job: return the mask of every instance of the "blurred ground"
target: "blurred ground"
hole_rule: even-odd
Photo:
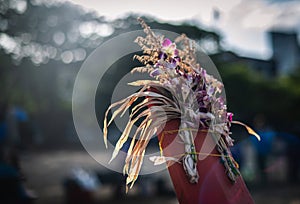
[[[70,176],[72,169],[77,168],[81,168],[101,174],[108,174],[112,172],[99,164],[87,153],[79,150],[65,151],[63,150],[57,151],[51,150],[53,151],[32,152],[21,155],[21,165],[27,180],[26,182],[26,186],[35,191],[39,197],[36,201],[37,204],[58,203],[65,203],[65,195],[64,182],[66,178]],[[132,195],[129,194],[125,199],[119,197],[117,201],[114,197],[116,183],[112,185],[103,184],[99,189],[99,191],[94,193],[94,197],[102,203],[130,203],[164,203],[169,204],[177,203],[175,196],[153,197],[149,201],[149,196],[147,197],[141,198],[141,196],[135,196],[139,183],[138,181],[132,190]],[[166,171],[158,173],[151,177],[152,178],[163,177],[168,179],[168,175]],[[120,182],[125,184],[125,180],[122,181],[123,175],[113,173],[113,176],[120,175]],[[108,178],[113,181],[117,178]],[[140,180],[145,177],[138,179]]]
[[[110,172],[99,164],[84,151],[76,150],[61,150],[59,151],[27,152],[21,156],[21,164],[25,175],[27,179],[26,183],[28,187],[34,189],[37,193],[39,197],[36,201],[37,204],[56,204],[65,203],[65,199],[63,183],[64,179],[70,174],[72,168],[77,167],[83,167],[90,170],[100,172]],[[258,185],[250,185],[250,190],[257,204],[263,204],[267,203],[278,204],[300,204],[300,185],[296,184],[272,183],[274,184]],[[112,195],[112,188],[103,186],[98,194],[99,203],[141,203],[174,204],[178,202],[174,196],[154,196],[149,199],[149,196],[142,196],[138,197],[128,196],[124,198],[114,199],[104,194]],[[160,177],[169,178],[165,170],[163,172],[155,174],[162,176]],[[144,179],[143,177],[138,180]]]

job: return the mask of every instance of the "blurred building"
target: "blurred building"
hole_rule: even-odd
[[[270,34],[271,43],[273,50],[273,56],[272,58],[275,63],[275,68],[278,75],[285,75],[290,73],[296,69],[297,68],[299,68],[300,62],[300,48],[296,32],[286,32],[272,31],[268,34]]]
[[[272,31],[269,32],[269,37],[271,45],[270,45],[273,51],[273,55],[270,59],[266,60],[259,59],[247,57],[242,57],[231,51],[225,51],[212,55],[213,60],[216,62],[229,63],[240,63],[244,64],[248,67],[260,72],[267,77],[270,76],[286,75],[292,73],[296,69],[300,67],[300,48],[296,32]]]

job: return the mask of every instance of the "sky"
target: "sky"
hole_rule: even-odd
[[[300,0],[184,0],[180,1],[170,0],[109,0],[68,0],[74,3],[80,5],[88,9],[96,10],[100,15],[104,15],[108,19],[113,19],[127,15],[131,13],[146,14],[152,16],[158,20],[177,23],[183,21],[190,21],[202,27],[210,30],[219,32],[223,36],[223,40],[222,44],[226,49],[231,50],[242,56],[253,57],[263,59],[269,59],[272,55],[269,39],[266,31],[271,30],[281,30],[285,32],[297,31],[300,34]],[[219,17],[214,19],[213,15],[214,11],[219,12]]]

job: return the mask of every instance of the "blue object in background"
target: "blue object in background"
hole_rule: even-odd
[[[25,122],[28,121],[28,116],[25,110],[19,107],[15,107],[13,111],[14,116],[16,117],[17,121],[21,122]]]

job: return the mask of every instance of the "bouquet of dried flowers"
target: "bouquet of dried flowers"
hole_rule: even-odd
[[[142,87],[138,92],[133,94],[122,100],[112,104],[107,110],[105,115],[103,133],[104,131],[104,141],[107,148],[107,128],[118,114],[122,115],[131,107],[131,111],[128,122],[115,147],[111,160],[115,158],[122,147],[129,137],[132,127],[138,120],[143,119],[134,133],[128,150],[123,172],[128,175],[126,182],[126,188],[130,183],[130,188],[132,187],[137,178],[142,165],[145,150],[152,136],[158,133],[162,128],[162,124],[174,119],[181,119],[179,135],[185,146],[185,154],[178,158],[154,157],[150,159],[156,164],[158,164],[169,159],[181,162],[188,178],[191,183],[197,183],[199,177],[196,166],[198,161],[197,154],[194,143],[194,138],[192,129],[200,129],[205,130],[213,137],[229,178],[234,182],[239,173],[238,168],[228,149],[228,147],[233,145],[233,140],[230,136],[230,127],[232,123],[236,123],[245,126],[249,133],[254,135],[259,139],[259,137],[251,128],[240,122],[232,120],[233,113],[228,112],[223,97],[221,96],[223,84],[211,75],[207,74],[205,69],[198,64],[196,58],[196,47],[194,42],[190,40],[184,35],[179,36],[174,42],[160,35],[156,35],[144,21],[140,18],[138,19],[146,34],[146,37],[138,37],[135,42],[139,44],[143,51],[143,55],[134,57],[145,66],[133,68],[132,72],[147,72],[154,80],[140,80],[130,83],[129,85]],[[107,119],[109,111],[114,107],[118,107],[112,115],[109,121]],[[143,100],[133,107],[133,104],[139,98]],[[181,45],[181,49],[176,45]]]

